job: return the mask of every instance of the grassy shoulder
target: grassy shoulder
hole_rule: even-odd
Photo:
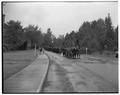
[[[3,78],[4,80],[8,78],[14,74],[18,72],[22,69],[29,65],[30,64],[35,60],[36,56],[35,51],[33,50],[26,50],[24,51],[17,51],[13,52],[3,53],[3,64],[2,62],[3,68]]]
[[[94,56],[92,57],[97,57],[102,59],[103,60],[113,64],[118,64],[118,58],[116,58],[116,56],[115,52],[103,52],[103,54],[101,54],[97,52],[90,55]]]

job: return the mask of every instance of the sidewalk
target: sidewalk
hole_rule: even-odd
[[[35,93],[40,91],[41,87],[48,69],[49,61],[47,56],[43,54],[44,55],[39,55],[34,62],[19,72],[12,76],[6,80],[5,80],[3,85],[4,87],[4,93]]]

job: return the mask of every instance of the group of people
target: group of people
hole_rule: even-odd
[[[55,53],[58,53],[62,55],[63,56],[70,58],[80,58],[81,50],[78,48],[72,47],[74,48],[58,48],[52,47],[49,47],[45,48],[46,50],[51,51]]]
[[[68,49],[62,49],[62,55],[69,58],[80,58],[80,49],[76,48],[70,48]]]

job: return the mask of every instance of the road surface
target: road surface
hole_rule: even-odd
[[[96,57],[94,57],[90,55],[81,55],[81,59],[70,59],[63,57],[60,55],[50,52],[46,52],[47,56],[48,54],[50,64],[47,78],[46,79],[42,89],[42,92],[118,92],[118,61],[110,61]]]
[[[25,68],[19,72],[13,75],[9,78],[5,80],[4,81],[4,93],[48,93],[52,92],[53,93],[58,92],[56,93],[66,92],[70,93],[71,92],[113,92],[118,92],[118,63],[117,59],[115,60],[110,60],[103,58],[98,57],[94,57],[91,55],[81,55],[81,58],[79,59],[69,59],[64,57],[59,54],[54,53],[45,51],[45,54],[39,55],[33,63],[29,65]]]

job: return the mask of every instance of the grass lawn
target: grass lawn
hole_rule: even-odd
[[[18,72],[22,69],[29,65],[30,64],[35,60],[36,56],[34,50],[27,50],[23,51],[19,51],[11,52],[3,53],[3,64],[2,62],[3,68],[3,78],[4,80],[8,78],[14,74]]]

